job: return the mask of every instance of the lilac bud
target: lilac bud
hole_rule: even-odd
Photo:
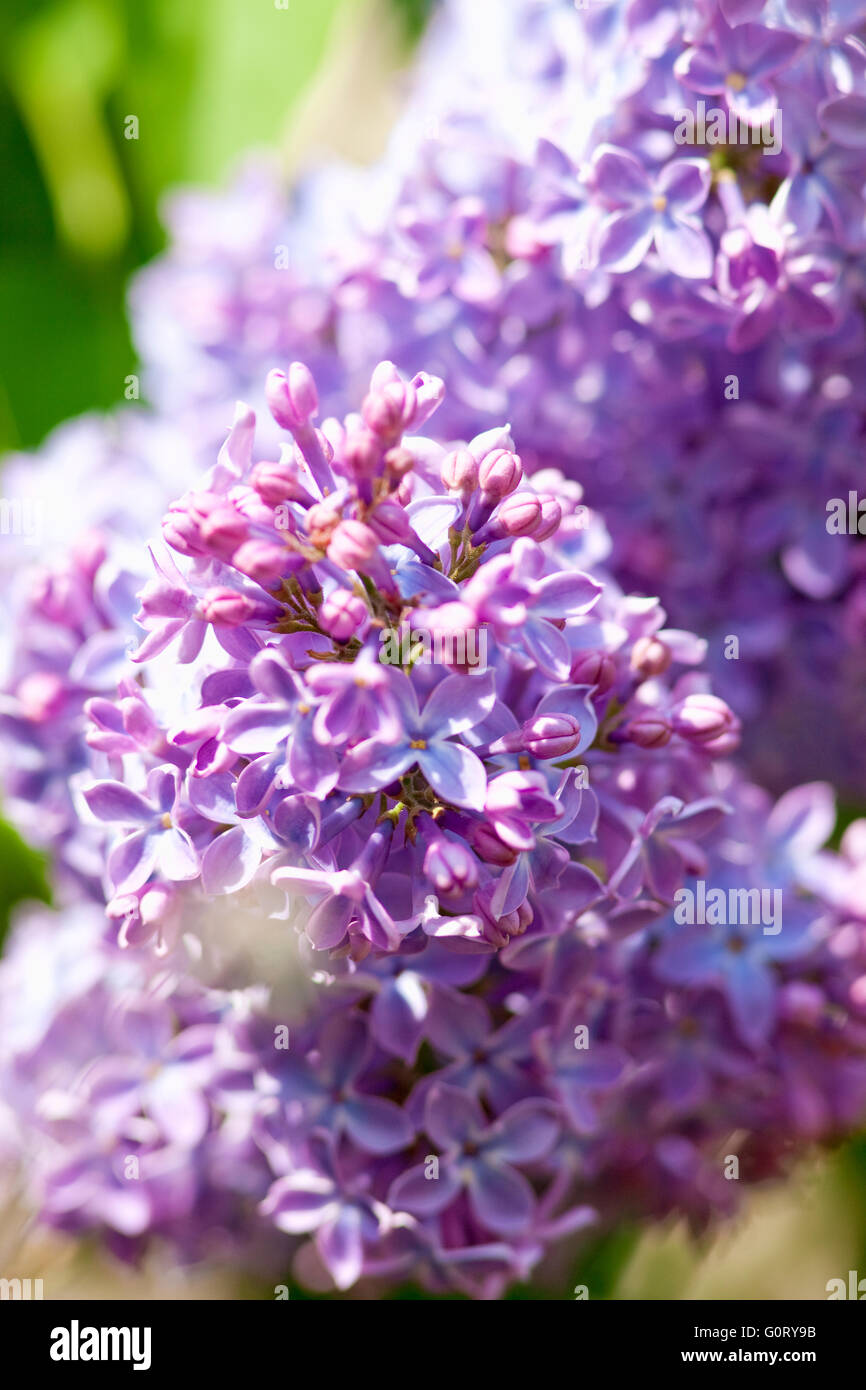
[[[643,677],[652,677],[660,675],[671,665],[672,655],[670,648],[656,636],[647,636],[638,639],[633,646],[631,654],[631,667]]]
[[[537,495],[541,508],[541,518],[533,533],[535,540],[540,542],[555,534],[559,529],[562,519],[562,508],[560,502],[551,494],[541,493]]]
[[[252,486],[264,503],[272,507],[289,500],[307,504],[312,503],[312,498],[299,481],[296,468],[291,463],[281,462],[260,462],[253,468],[250,479]]]
[[[533,919],[533,913],[527,902],[522,903],[518,909],[506,914],[497,914],[492,910],[491,901],[496,890],[496,882],[487,882],[475,893],[473,907],[483,921],[485,937],[496,946],[505,946],[512,937],[523,934]]]
[[[486,498],[499,500],[512,493],[519,484],[523,476],[522,464],[518,455],[507,449],[495,449],[481,460],[479,467],[479,482],[482,492]]]
[[[668,743],[672,735],[671,725],[664,715],[655,710],[645,710],[627,723],[623,731],[625,738],[642,748],[647,749],[662,747]]]
[[[210,589],[199,604],[199,616],[207,623],[218,623],[226,627],[238,627],[252,617],[257,605],[244,594],[240,594],[234,589]]]
[[[356,429],[346,439],[343,449],[343,458],[351,474],[360,479],[373,478],[380,471],[382,463],[382,441],[368,429]]]
[[[596,687],[599,694],[605,693],[614,685],[616,678],[616,664],[611,655],[601,650],[586,649],[578,652],[573,658],[570,673],[570,679],[573,683]]]
[[[233,627],[240,626],[254,617],[271,616],[271,610],[266,604],[258,602],[248,596],[227,587],[217,587],[208,590],[198,605],[198,614],[205,622]]]
[[[496,514],[494,524],[503,529],[505,535],[514,537],[530,535],[535,533],[542,519],[541,501],[536,494],[527,491],[512,494],[504,499]]]
[[[356,520],[344,520],[335,528],[327,550],[328,558],[343,569],[350,570],[362,568],[376,554],[379,544],[376,534],[368,525]]]
[[[449,490],[457,493],[465,500],[478,485],[479,465],[467,449],[457,449],[446,454],[441,463],[441,478],[443,483]]]
[[[423,863],[423,869],[438,895],[449,897],[457,896],[475,887],[478,881],[478,865],[475,857],[465,845],[437,834],[428,842]]]
[[[363,402],[362,415],[367,428],[380,439],[392,443],[399,439],[415,411],[417,401],[412,385],[399,381],[390,383],[383,388],[370,392]]]
[[[361,599],[346,589],[338,588],[325,598],[320,607],[318,617],[320,627],[335,640],[343,642],[349,640],[360,628],[369,616],[367,608]]]
[[[503,500],[493,516],[482,525],[480,520],[489,509],[482,500],[476,499],[469,518],[473,544],[482,545],[509,537],[525,536],[534,534],[542,519],[541,502],[536,494],[528,490],[515,493]]]
[[[486,863],[502,867],[507,867],[514,863],[518,856],[518,851],[504,844],[492,827],[485,822],[474,822],[469,832],[469,841],[476,854]]]
[[[315,382],[309,370],[304,364],[296,362],[291,364],[288,375],[277,369],[270,371],[266,380],[265,389],[266,401],[273,417],[281,427],[294,433],[308,428],[310,420],[318,413],[318,400]]]
[[[566,714],[552,713],[535,716],[524,723],[522,730],[523,746],[532,756],[542,759],[562,758],[579,746],[581,735],[580,725],[576,717]]]
[[[266,587],[274,583],[294,568],[298,568],[303,562],[300,556],[291,554],[282,546],[265,541],[250,540],[239,547],[232,556],[232,564],[241,572]]]
[[[306,515],[306,530],[311,543],[319,549],[326,550],[333,534],[341,519],[340,513],[334,509],[333,505],[326,502],[317,504],[309,508]]]
[[[247,539],[249,531],[248,523],[234,507],[226,504],[215,508],[202,520],[200,527],[201,539],[209,551],[226,560],[230,559],[239,546]]]
[[[411,385],[414,391],[416,404],[412,418],[407,421],[406,428],[417,429],[434,413],[445,397],[445,385],[441,378],[420,371],[412,379]]]
[[[698,693],[687,696],[672,712],[672,724],[676,733],[691,742],[705,744],[732,730],[736,722],[728,705],[720,698],[711,694]]]

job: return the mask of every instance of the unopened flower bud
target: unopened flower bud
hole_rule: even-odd
[[[672,730],[669,721],[658,711],[646,710],[627,723],[623,731],[626,738],[640,747],[647,749],[662,747],[670,741]]]
[[[292,463],[280,462],[263,462],[256,464],[251,473],[251,484],[264,503],[270,506],[276,506],[285,501],[295,501],[307,504],[313,501],[310,495],[299,481],[296,469]]]
[[[413,416],[417,404],[414,389],[407,383],[399,381],[390,383],[382,389],[371,391],[362,404],[362,416],[369,430],[383,440],[394,442],[401,436],[408,422]]]
[[[306,429],[318,411],[318,397],[314,380],[309,370],[303,363],[291,363],[288,374],[276,369],[269,372],[265,386],[265,398],[272,415],[281,427],[292,432]]]
[[[484,457],[479,466],[478,476],[481,489],[486,498],[500,500],[515,490],[524,476],[520,457],[511,451],[503,449],[495,449]]]
[[[201,521],[200,532],[202,540],[208,549],[225,559],[229,559],[237,548],[248,538],[248,522],[231,505],[224,505],[213,510]]]
[[[424,872],[438,894],[442,896],[457,896],[475,887],[478,881],[478,867],[476,858],[465,845],[437,834],[428,844],[423,863]]]
[[[537,494],[541,509],[541,517],[533,533],[534,539],[539,542],[547,539],[558,531],[562,520],[562,508],[558,499],[551,494],[542,493]]]
[[[606,693],[613,685],[616,679],[616,665],[612,655],[601,650],[586,649],[576,653],[572,661],[570,673],[570,681],[577,684],[594,686],[599,694]]]
[[[232,563],[239,571],[266,587],[274,583],[294,568],[298,568],[303,563],[300,556],[291,554],[282,546],[265,541],[251,540],[240,546],[231,557]]]
[[[514,863],[518,856],[518,851],[504,844],[489,825],[483,822],[477,822],[472,825],[469,835],[469,841],[476,854],[486,863],[502,867],[507,867]]]
[[[250,597],[228,587],[216,587],[208,591],[201,600],[198,606],[198,614],[205,622],[233,627],[239,626],[257,616],[264,616],[268,611],[267,606],[257,602]]]
[[[710,743],[733,728],[735,719],[728,705],[719,697],[706,693],[698,693],[688,696],[672,712],[672,726],[678,735],[692,742],[703,744]]]
[[[343,458],[351,474],[360,479],[372,478],[379,473],[382,463],[382,441],[368,429],[356,429],[347,438],[343,447]]]
[[[340,513],[327,503],[320,503],[308,509],[306,516],[306,527],[308,536],[312,544],[321,550],[326,550],[332,536],[341,519]]]
[[[479,468],[476,461],[467,449],[457,449],[446,454],[441,463],[441,478],[443,483],[449,490],[457,493],[465,500],[478,485]]]
[[[343,520],[335,529],[331,537],[327,550],[328,558],[343,569],[350,570],[361,568],[376,554],[379,544],[376,534],[368,525],[356,520]]]
[[[672,655],[670,648],[656,636],[645,636],[637,640],[633,646],[630,659],[632,668],[643,677],[653,677],[662,674],[671,665]]]
[[[366,606],[360,598],[346,589],[338,588],[326,597],[319,608],[318,619],[320,628],[337,641],[347,641],[355,634],[369,616]]]
[[[573,715],[552,713],[539,715],[525,722],[522,729],[523,747],[533,756],[540,759],[562,758],[579,746],[581,735],[580,723]]]

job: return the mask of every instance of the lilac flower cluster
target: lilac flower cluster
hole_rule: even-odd
[[[495,427],[449,448],[415,432],[445,403],[441,380],[378,364],[359,412],[320,422],[312,374],[299,364],[269,374],[264,393],[283,446],[258,448],[255,413],[241,405],[216,463],[167,509],[139,595],[138,642],[109,693],[70,676],[63,685],[62,748],[79,736],[55,848],[64,888],[62,920],[41,909],[20,923],[0,970],[0,1155],[27,1154],[32,1198],[46,1221],[67,1232],[98,1232],[121,1257],[167,1240],[181,1259],[245,1257],[259,1273],[287,1268],[313,1288],[386,1287],[405,1280],[490,1298],[533,1271],[556,1240],[623,1218],[685,1213],[697,1227],[734,1204],[723,1166],[733,1144],[746,1182],[783,1172],[798,1144],[834,1138],[857,1123],[866,1102],[866,927],[862,822],[850,827],[839,856],[822,851],[836,817],[827,786],[803,786],[774,805],[731,766],[740,724],[702,672],[705,643],[668,623],[657,600],[624,594],[609,571],[610,539],[576,484],[549,468],[528,479],[508,428]],[[41,639],[21,646],[9,720],[41,770],[53,717],[36,699],[40,680],[101,633],[124,638],[127,607],[105,609],[99,582],[49,613]],[[729,919],[682,926],[677,896],[700,885],[780,894],[779,932]],[[483,631],[486,662],[470,665],[458,640],[446,666],[421,660],[423,632],[455,638]],[[18,802],[38,804],[44,789],[17,772]],[[409,627],[396,664],[387,637]]]
[[[133,314],[153,400],[206,435],[228,386],[251,400],[271,362],[300,356],[314,365],[329,410],[344,391],[359,392],[380,356],[410,375],[425,366],[450,382],[440,429],[452,438],[508,418],[523,444],[527,471],[553,466],[584,483],[588,505],[602,509],[614,539],[618,578],[625,587],[659,595],[669,611],[708,640],[708,663],[718,690],[747,718],[745,752],[758,779],[777,788],[826,774],[854,800],[862,781],[865,581],[860,546],[827,530],[827,502],[858,488],[866,387],[862,315],[866,104],[866,7],[857,0],[815,0],[815,4],[724,0],[576,7],[571,0],[445,0],[419,60],[415,93],[379,170],[325,170],[300,185],[290,206],[264,168],[250,168],[225,196],[185,194],[169,212],[175,245],[133,288]],[[828,699],[839,714],[832,729],[821,715]],[[327,257],[320,251],[325,226],[332,228]],[[802,739],[803,727],[821,728],[821,738]]]

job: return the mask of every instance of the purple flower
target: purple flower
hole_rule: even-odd
[[[98,820],[135,828],[114,843],[107,860],[108,879],[116,893],[132,892],[141,887],[156,869],[165,879],[181,881],[197,878],[199,871],[199,857],[189,834],[178,822],[186,807],[182,789],[183,779],[177,768],[162,765],[148,773],[145,796],[119,782],[105,781],[96,783],[84,791],[84,797],[91,812]]]
[[[536,1200],[528,1180],[512,1165],[532,1162],[543,1157],[554,1145],[559,1128],[555,1107],[542,1101],[521,1101],[504,1112],[493,1125],[488,1124],[478,1101],[449,1085],[440,1085],[428,1095],[423,1126],[440,1151],[438,1176],[431,1177],[425,1165],[409,1169],[393,1183],[387,1200],[394,1210],[406,1210],[420,1217],[434,1216],[445,1210],[465,1188],[473,1215],[488,1230],[501,1235],[515,1234],[530,1224]]]
[[[711,986],[722,991],[730,1006],[735,1026],[740,1037],[753,1048],[765,1044],[776,1020],[778,979],[773,967],[809,954],[817,943],[815,914],[794,901],[784,904],[780,931],[770,934],[760,925],[726,921],[693,926],[668,934],[655,958],[655,968],[662,979],[692,986]],[[712,886],[724,895],[728,888],[741,889],[734,875],[729,873],[726,879],[714,880]]]
[[[320,797],[331,790],[337,781],[338,767],[334,749],[320,742],[315,736],[314,705],[307,702],[305,686],[280,652],[270,649],[257,654],[250,667],[250,677],[263,699],[242,704],[227,715],[221,736],[233,751],[244,756],[271,753],[286,743],[286,768],[291,785]]]
[[[322,1029],[313,1060],[287,1052],[265,1063],[265,1092],[277,1096],[285,1106],[287,1122],[295,1128],[300,1120],[304,1127],[336,1135],[344,1132],[365,1152],[371,1154],[390,1154],[407,1147],[415,1134],[408,1115],[393,1101],[359,1091],[355,1085],[367,1069],[372,1047],[364,1020],[357,1014],[346,1013],[332,1018]]]
[[[707,198],[711,180],[710,166],[705,159],[676,159],[662,167],[653,179],[634,154],[605,144],[597,148],[593,161],[595,195],[609,211],[598,230],[598,262],[604,268],[621,274],[639,267],[653,245],[666,269],[689,278],[706,279],[713,273],[713,249],[697,215]]]
[[[413,684],[401,671],[392,670],[390,676],[390,694],[400,713],[402,727],[398,738],[388,744],[376,736],[364,740],[348,751],[338,778],[340,786],[348,791],[369,792],[383,789],[417,765],[437,795],[447,802],[481,810],[487,782],[484,766],[476,755],[452,739],[471,729],[491,712],[495,698],[492,674],[447,677],[434,689],[421,712]]]
[[[675,75],[694,92],[714,94],[723,93],[730,109],[748,125],[759,125],[771,119],[777,105],[775,89],[770,79],[793,61],[803,44],[796,35],[750,23],[731,28],[719,17],[705,43],[686,49],[677,60],[674,69]]]

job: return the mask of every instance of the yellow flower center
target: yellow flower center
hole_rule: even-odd
[[[726,78],[726,85],[735,92],[741,92],[745,87],[747,83],[747,78],[743,73],[736,71],[731,71]]]
[[[414,750],[425,750],[427,747],[427,742],[423,739],[419,739],[410,741],[410,748]]]
[[[652,206],[655,212],[663,212],[667,206],[667,196],[659,194],[652,199]]]

